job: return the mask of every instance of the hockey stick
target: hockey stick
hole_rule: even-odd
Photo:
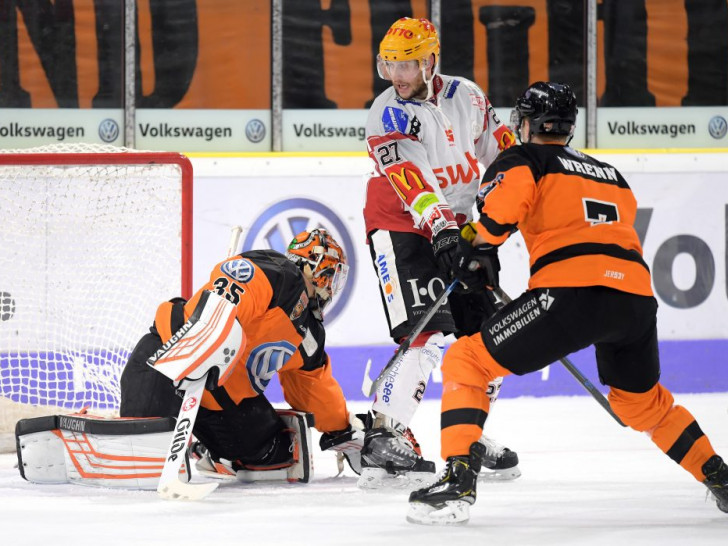
[[[447,286],[443,292],[431,306],[413,329],[406,339],[401,343],[393,356],[387,363],[373,382],[369,374],[371,366],[371,359],[368,360],[365,369],[362,387],[362,391],[365,396],[370,397],[382,382],[387,374],[400,358],[409,348],[411,344],[422,331],[441,305],[444,303],[459,281],[455,280]]]
[[[168,449],[164,465],[157,490],[160,497],[170,500],[200,500],[208,495],[217,488],[218,484],[214,482],[195,484],[185,483],[179,480],[179,472],[186,459],[186,452],[192,433],[205,385],[207,374],[205,376],[191,383],[190,387],[185,392],[185,396],[178,417],[172,440]]]
[[[566,356],[558,360],[572,375],[611,416],[618,423],[623,427],[627,427],[614,412],[606,399],[602,394],[591,382],[587,377],[583,375],[580,371]],[[509,303],[513,300],[499,287],[496,287],[493,291],[505,304]]]
[[[179,475],[182,465],[186,464],[188,482],[191,477],[189,462],[186,451],[189,444],[207,378],[207,373],[204,377],[192,382],[186,390],[170,445],[168,449],[157,490],[160,497],[170,500],[201,500],[217,488],[219,484],[215,482],[192,484],[180,481]],[[236,254],[243,229],[239,226],[234,226],[232,230],[227,253],[228,258]]]

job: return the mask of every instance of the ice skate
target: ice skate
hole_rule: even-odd
[[[517,453],[489,438],[484,433],[478,441],[485,447],[479,479],[483,481],[504,481],[516,479],[521,476],[521,472],[518,466],[519,462]]]
[[[357,486],[363,489],[397,488],[404,489],[416,489],[432,483],[435,477],[435,462],[425,460],[419,451],[419,447],[408,429],[401,432],[386,426],[370,429],[366,434],[361,455],[361,473]]]
[[[722,511],[728,513],[728,465],[726,465],[720,456],[714,455],[703,465],[702,470],[706,477],[704,483],[715,499],[718,508]]]
[[[485,452],[485,446],[479,442],[475,442],[471,445],[469,456],[459,456],[449,457],[446,462],[446,466],[436,482],[428,487],[412,492],[409,498],[410,508],[407,518],[408,522],[426,525],[449,525],[466,523],[469,519],[469,506],[475,502],[478,475]]]

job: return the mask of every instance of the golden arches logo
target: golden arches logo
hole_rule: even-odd
[[[388,172],[388,177],[397,190],[403,189],[405,191],[410,191],[415,186],[420,189],[424,189],[425,185],[417,172],[404,166],[398,173],[394,171]]]

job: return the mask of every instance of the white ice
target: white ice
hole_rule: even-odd
[[[523,477],[511,482],[481,483],[468,525],[430,528],[406,523],[407,494],[400,491],[366,493],[356,488],[356,479],[348,467],[343,477],[336,477],[335,458],[315,448],[315,477],[311,484],[249,485],[223,484],[205,500],[197,502],[163,501],[153,492],[119,491],[68,485],[38,486],[23,481],[14,467],[15,455],[0,455],[0,527],[5,545],[158,545],[187,544],[196,546],[237,544],[354,545],[530,545],[728,545],[728,516],[706,498],[706,488],[659,451],[645,435],[620,427],[589,397],[501,398],[486,428],[494,438],[519,452]],[[717,451],[728,457],[728,393],[675,396],[692,412]],[[426,400],[416,416],[412,427],[427,457],[436,459],[439,468],[439,403]],[[368,406],[356,402],[351,408],[360,411]]]

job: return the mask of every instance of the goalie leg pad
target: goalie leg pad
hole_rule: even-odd
[[[236,473],[238,480],[248,482],[278,480],[286,480],[290,482],[308,483],[313,477],[314,468],[313,463],[312,443],[310,427],[314,424],[313,414],[292,410],[276,409],[276,412],[286,424],[286,430],[291,436],[290,453],[291,457],[288,462],[275,464],[268,466],[254,465],[247,465]]]
[[[164,464],[165,457],[175,424],[173,418],[123,419],[107,419],[75,415],[60,415],[20,420],[16,427],[18,466],[21,476],[32,483],[45,484],[71,483],[82,485],[129,489],[156,489]],[[184,473],[189,477],[189,470],[183,466]]]

